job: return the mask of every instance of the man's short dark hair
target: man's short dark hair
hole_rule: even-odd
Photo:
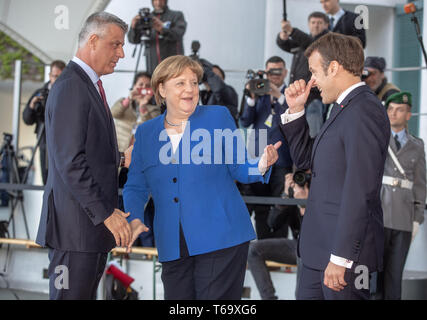
[[[223,79],[225,80],[225,74],[222,68],[217,65],[213,65],[212,68],[215,68],[219,70],[221,74]]]
[[[54,60],[50,65],[51,70],[53,67],[57,67],[58,69],[63,70],[66,66],[65,62],[61,60]]]
[[[147,72],[143,71],[144,72],[139,72],[135,75],[133,83],[134,86],[140,78],[145,77],[151,80],[151,74]]]
[[[283,63],[284,66],[286,66],[286,63],[285,62],[281,57],[277,56],[273,56],[271,57],[267,60],[265,65],[267,66],[268,63]]]
[[[325,14],[321,12],[315,11],[317,12],[313,12],[309,15],[308,20],[309,22],[311,18],[318,18],[323,19],[325,23],[329,25],[330,22],[328,16]]]
[[[308,59],[316,50],[321,55],[323,62],[323,69],[326,74],[331,61],[336,61],[347,71],[352,74],[361,77],[364,65],[364,54],[362,44],[358,38],[333,32],[329,32],[315,41],[305,50],[305,55]]]

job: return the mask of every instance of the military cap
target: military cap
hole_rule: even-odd
[[[406,91],[401,91],[403,92],[398,92],[393,94],[388,97],[385,103],[385,106],[389,106],[387,105],[391,102],[398,104],[406,104],[410,106],[412,105],[412,98],[411,93],[410,93]]]

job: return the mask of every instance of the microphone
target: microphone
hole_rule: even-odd
[[[286,21],[287,21],[287,9],[286,0],[283,0],[283,20]]]

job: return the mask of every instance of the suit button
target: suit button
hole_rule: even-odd
[[[177,177],[173,178],[173,182],[176,183],[177,182],[177,178],[175,178]]]
[[[176,196],[174,199],[175,204],[176,203],[180,202],[179,201],[179,200]]]
[[[316,175],[316,173],[314,172],[312,172],[312,177],[315,177]]]

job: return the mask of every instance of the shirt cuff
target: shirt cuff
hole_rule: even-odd
[[[351,269],[353,264],[353,261],[349,260],[345,258],[339,257],[332,254],[331,253],[330,262],[331,262],[335,264],[346,268]]]
[[[250,97],[249,98],[248,96],[247,101],[248,106],[252,107],[255,106],[255,100]]]
[[[285,95],[282,94],[279,98],[278,101],[279,104],[282,105],[285,103]]]
[[[305,109],[299,112],[291,114],[289,114],[289,109],[287,109],[281,116],[282,125],[283,124],[285,124],[297,119],[304,115],[305,111]]]

